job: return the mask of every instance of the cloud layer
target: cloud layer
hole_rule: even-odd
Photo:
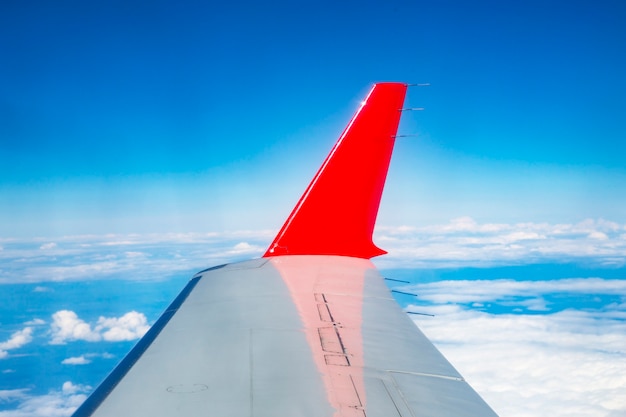
[[[436,317],[415,316],[414,321],[496,411],[502,416],[528,417],[540,415],[563,416],[626,416],[626,287],[623,280],[570,280],[519,282],[507,280],[485,281],[445,281],[413,286],[412,289],[420,294],[420,303],[409,306],[409,310],[432,314]],[[583,294],[599,297],[613,296],[618,301],[600,304],[598,308],[576,308],[571,303],[569,308],[557,309],[544,301],[557,293],[559,298],[570,297],[573,303]],[[509,308],[513,305],[527,312],[511,314],[497,314],[489,312],[503,306]],[[528,308],[529,300],[543,300],[542,314]]]
[[[212,266],[261,256],[274,234],[270,231],[244,231],[229,233],[169,233],[164,234],[126,235],[68,236],[52,240],[45,238],[23,239],[0,238],[0,260],[3,264],[0,274],[0,283],[13,283],[87,280],[117,278],[132,280],[165,279],[178,274],[190,275],[199,270]]]
[[[13,410],[0,411],[0,417],[53,417],[70,416],[87,397],[86,393],[90,392],[93,389],[89,386],[74,384],[70,381],[65,381],[61,388],[52,390],[47,395],[32,395],[29,389],[8,390],[0,391],[0,400],[4,399],[14,401],[19,401],[19,407]]]
[[[68,310],[62,310],[52,314],[51,335],[50,344],[63,344],[67,342],[81,340],[90,342],[107,341],[111,342],[136,340],[141,337],[147,332],[150,327],[144,314],[134,311],[129,312],[118,318],[109,318],[101,316],[93,327],[78,317],[75,312]]]
[[[33,327],[25,327],[24,329],[14,332],[8,340],[0,343],[0,359],[6,358],[9,354],[9,350],[17,349],[22,347],[32,341]]]
[[[600,219],[596,220],[590,219],[574,224],[527,223],[511,224],[481,224],[469,217],[455,218],[447,224],[422,227],[399,227],[393,228],[379,227],[376,234],[376,242],[390,254],[375,262],[382,267],[425,267],[429,268],[473,266],[484,267],[501,265],[524,264],[546,262],[591,261],[600,265],[620,267],[626,265],[626,225]]]
[[[212,266],[261,256],[276,232],[266,230],[225,233],[183,233],[131,235],[68,236],[55,239],[0,239],[0,259],[4,266],[0,273],[0,283],[63,281],[117,278],[134,280],[163,279],[178,274],[188,274]],[[483,267],[544,262],[590,261],[599,265],[620,267],[626,265],[626,225],[600,219],[588,219],[575,224],[526,223],[510,224],[481,224],[468,217],[462,217],[445,224],[421,227],[377,227],[374,238],[377,245],[388,251],[388,255],[373,260],[380,268],[430,268],[476,266]]]

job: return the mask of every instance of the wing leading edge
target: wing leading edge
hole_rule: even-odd
[[[491,409],[426,338],[394,301],[381,276],[368,258],[384,253],[372,243],[371,237],[407,85],[396,83],[377,84],[352,120],[262,259],[214,267],[196,274],[152,328],[76,412],[74,416],[200,416],[409,417],[496,416]]]

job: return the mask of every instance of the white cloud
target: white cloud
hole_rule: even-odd
[[[91,391],[91,386],[76,385],[69,381],[65,382],[60,390],[53,390],[45,395],[33,395],[29,394],[29,389],[20,389],[0,391],[0,400],[3,400],[3,392],[8,401],[20,401],[17,409],[0,411],[0,417],[61,417],[70,416],[87,397],[85,393]]]
[[[43,244],[38,248],[42,250],[47,250],[56,248],[57,246],[57,244],[53,242],[50,242],[48,243]]]
[[[590,239],[607,240],[610,238],[605,233],[598,231],[592,231],[588,236]]]
[[[70,394],[70,395],[82,392],[88,391],[92,388],[91,387],[78,384],[74,384],[70,381],[67,381],[63,383],[62,388],[62,392],[65,394]]]
[[[51,325],[51,336],[50,344],[62,344],[72,341],[80,340],[93,342],[102,341],[126,341],[138,339],[144,335],[150,327],[147,323],[147,319],[144,314],[134,311],[129,312],[118,318],[100,317],[94,327],[90,324],[79,318],[75,312],[68,310],[62,310],[52,314],[53,322]]]
[[[445,281],[417,286],[428,291],[418,299],[426,298],[435,304],[411,306],[411,310],[435,315],[435,317],[414,316],[414,321],[493,408],[503,417],[526,417],[544,415],[559,417],[598,416],[619,416],[626,412],[626,303],[611,303],[595,309],[576,310],[571,308],[548,314],[492,314],[481,310],[489,303],[504,303],[512,297],[535,297],[521,302],[531,305],[535,303],[541,308],[545,307],[545,296],[568,293],[574,297],[578,294],[611,294],[626,300],[626,283],[619,280],[575,280],[520,282],[506,280],[488,281]],[[465,306],[454,304],[457,302],[470,303]],[[474,303],[478,309],[467,307]],[[437,292],[446,296],[434,296]]]
[[[20,348],[25,345],[32,341],[32,334],[33,330],[32,327],[25,327],[24,329],[14,332],[8,340],[0,343],[0,359],[6,358],[9,354],[7,351]]]
[[[253,245],[247,242],[240,242],[235,245],[228,252],[228,254],[235,255],[249,255],[251,258],[255,256],[261,256],[264,250],[264,247],[257,245]]]
[[[101,335],[97,332],[93,331],[90,325],[81,319],[79,319],[76,313],[69,310],[61,310],[52,315],[53,322],[51,325],[51,330],[52,338],[50,342],[52,344],[63,344],[69,341],[81,340],[90,341],[97,341],[101,340]]]
[[[5,402],[23,398],[25,397],[28,391],[28,389],[11,389],[7,390],[0,390],[0,402]]]
[[[150,327],[144,314],[135,311],[131,311],[118,318],[112,318],[100,317],[95,331],[101,332],[103,339],[107,341],[128,341],[137,339],[143,336],[148,331]]]
[[[242,251],[246,251],[250,249],[252,247],[249,243],[245,242],[240,242],[234,246],[234,250]]]
[[[87,359],[84,355],[82,355],[78,357],[72,357],[64,359],[61,363],[63,364],[70,365],[85,365],[91,363],[91,360]]]

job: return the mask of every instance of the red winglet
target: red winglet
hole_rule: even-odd
[[[335,145],[263,257],[286,255],[340,255],[367,259],[387,253],[373,244],[372,235],[396,135],[407,86],[401,83],[380,83],[375,85]]]

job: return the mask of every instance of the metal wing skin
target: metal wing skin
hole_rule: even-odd
[[[370,257],[385,253],[372,243],[372,234],[406,89],[405,83],[376,83],[263,257],[263,258],[211,268],[196,274],[144,337],[73,415],[82,416],[346,417],[489,416],[496,415],[396,304]]]

